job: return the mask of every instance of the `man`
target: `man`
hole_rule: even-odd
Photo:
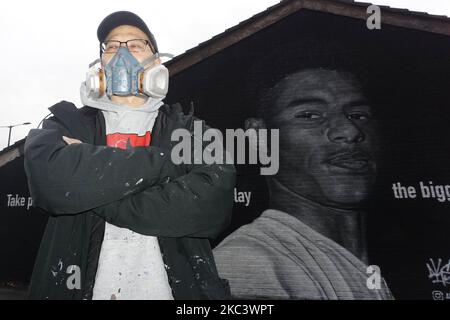
[[[376,174],[378,151],[378,137],[374,112],[362,91],[359,81],[349,72],[332,68],[313,67],[292,70],[272,83],[257,104],[259,117],[247,119],[246,128],[278,128],[280,132],[279,150],[280,154],[280,168],[277,174],[267,178],[270,198],[269,209],[265,210],[260,217],[231,234],[216,247],[214,252],[219,274],[229,280],[233,297],[238,298],[279,299],[388,299],[392,297],[384,281],[380,278],[380,288],[371,290],[367,284],[367,266],[368,262],[365,227],[366,216],[364,205],[372,192]],[[274,78],[270,70],[265,70]]]
[[[185,115],[179,105],[169,106],[162,102],[167,90],[168,72],[160,63],[156,41],[143,20],[133,13],[122,11],[111,14],[102,21],[97,32],[101,50],[100,69],[91,68],[81,88],[81,97],[85,107],[79,109],[67,102],[62,102],[50,108],[54,116],[44,121],[42,130],[31,130],[25,145],[25,167],[34,204],[48,211],[50,216],[35,265],[30,286],[30,299],[209,299],[226,298],[230,292],[227,281],[218,277],[208,238],[214,238],[229,224],[232,205],[232,193],[235,180],[235,168],[231,165],[173,164],[170,158],[172,144],[171,137],[172,131],[179,128],[193,129],[194,121],[200,121],[191,114]]]

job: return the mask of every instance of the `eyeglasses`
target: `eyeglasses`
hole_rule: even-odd
[[[132,40],[124,41],[124,42],[116,40],[112,40],[106,41],[101,43],[101,53],[116,53],[122,45],[123,44],[125,44],[129,51],[132,52],[143,52],[146,50],[147,46],[154,52],[153,48],[148,40],[142,39],[130,39]]]

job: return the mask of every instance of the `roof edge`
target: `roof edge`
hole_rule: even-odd
[[[228,29],[212,38],[181,54],[166,63],[170,71],[171,76],[175,75],[188,68],[240,41],[298,11],[304,9],[332,14],[364,20],[368,18],[367,9],[372,3],[361,3],[345,1],[329,0],[284,0]],[[450,36],[450,19],[445,16],[439,16],[416,12],[405,9],[397,9],[384,6],[380,6],[382,17],[382,24],[387,24],[393,26]]]

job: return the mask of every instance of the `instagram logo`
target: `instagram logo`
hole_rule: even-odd
[[[432,294],[433,300],[444,300],[444,297],[443,292],[439,291],[433,291]]]

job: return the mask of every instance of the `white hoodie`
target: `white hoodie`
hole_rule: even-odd
[[[153,236],[141,235],[125,228],[120,228],[106,222],[104,238],[102,245],[93,293],[93,300],[117,299],[164,300],[173,300],[172,294],[157,238]],[[107,145],[124,149],[139,146],[148,146],[151,142],[151,132],[160,107],[164,104],[161,99],[148,98],[145,104],[137,108],[131,108],[122,104],[112,102],[108,97],[104,96],[96,100],[88,98],[86,94],[86,88],[83,82],[80,91],[82,104],[101,110],[105,118]]]

